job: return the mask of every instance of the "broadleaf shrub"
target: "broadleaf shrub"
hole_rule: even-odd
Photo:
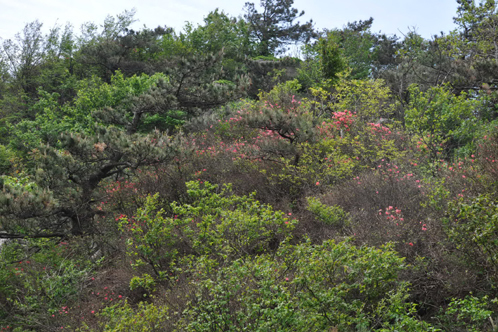
[[[131,218],[122,217],[120,227],[128,236],[128,252],[132,260],[132,265],[136,267],[147,265],[152,269],[156,276],[163,278],[166,272],[170,272],[180,257],[190,255],[206,255],[223,259],[235,259],[249,255],[256,255],[274,251],[285,238],[289,237],[296,221],[289,218],[282,212],[273,210],[270,206],[262,204],[250,196],[242,196],[232,195],[230,185],[226,185],[221,188],[208,182],[192,181],[187,183],[187,190],[191,203],[187,204],[171,203],[170,207],[173,215],[167,218],[165,210],[158,207],[158,195],[150,196],[143,207],[137,211],[136,216]]]
[[[326,241],[320,245],[312,245],[309,241],[298,245],[283,244],[274,256],[266,254],[246,259],[239,259],[213,270],[213,261],[199,260],[192,264],[191,273],[196,277],[191,282],[195,290],[179,324],[184,330],[201,331],[239,331],[243,330],[260,331],[326,331],[336,329],[340,331],[431,331],[430,325],[416,319],[414,305],[407,302],[408,287],[397,281],[398,272],[407,268],[403,261],[393,250],[391,244],[378,249],[371,247],[356,247],[347,242]]]

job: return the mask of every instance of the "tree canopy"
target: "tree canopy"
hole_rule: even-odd
[[[287,44],[301,42],[305,43],[311,40],[315,36],[312,20],[303,24],[294,21],[304,15],[304,11],[299,12],[298,9],[292,7],[294,0],[261,0],[260,5],[262,12],[258,11],[254,3],[247,2],[244,7],[246,12],[244,16],[251,28],[250,34],[253,39],[258,41],[258,47],[257,51],[259,55],[266,56],[285,52]]]

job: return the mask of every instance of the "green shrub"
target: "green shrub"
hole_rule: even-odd
[[[130,282],[130,289],[133,290],[137,289],[141,289],[147,292],[147,293],[151,293],[155,291],[156,289],[156,283],[152,276],[146,273],[145,273],[140,277],[133,277]]]
[[[409,87],[410,97],[410,102],[405,113],[405,118],[406,128],[411,132],[419,136],[419,141],[424,144],[427,150],[427,155],[432,162],[441,159],[444,153],[452,153],[457,149],[466,145],[471,144],[475,133],[481,124],[475,115],[475,110],[479,108],[481,101],[468,97],[466,93],[455,96],[450,90],[449,86],[433,87],[423,93],[417,85],[412,85]]]
[[[14,164],[15,156],[13,152],[8,149],[3,145],[0,144],[0,175],[7,174],[12,170],[12,165]]]
[[[407,302],[408,289],[406,285],[397,281],[398,271],[408,268],[392,249],[390,245],[378,249],[370,247],[356,247],[346,242],[325,241],[322,245],[313,245],[308,242],[296,246],[282,245],[275,256],[266,254],[254,257],[235,260],[232,264],[219,266],[213,260],[199,259],[192,264],[190,273],[196,277],[190,282],[195,290],[188,308],[184,312],[184,316],[179,323],[181,328],[192,331],[327,331],[336,329],[340,331],[431,331],[431,326],[414,318],[415,306]]]
[[[449,238],[454,244],[465,256],[469,265],[481,270],[481,273],[490,273],[490,277],[496,281],[496,274],[498,271],[498,239],[496,235],[498,232],[498,207],[496,201],[491,199],[489,195],[481,195],[469,202],[460,201],[451,203],[449,207],[449,217],[445,219],[445,229]]]
[[[92,329],[86,324],[81,328],[77,330],[81,332],[86,331],[124,332],[144,332],[163,331],[163,327],[169,319],[167,307],[157,306],[151,303],[140,302],[136,308],[132,308],[127,302],[107,307],[95,314],[99,319],[99,329]]]
[[[484,331],[487,324],[489,322],[493,323],[492,316],[494,312],[490,308],[490,302],[488,295],[481,298],[469,295],[462,299],[453,298],[441,315],[438,317],[443,324],[444,328],[454,330],[459,328],[463,328],[467,331],[477,332]],[[491,302],[495,304],[498,302],[498,299],[494,298]]]
[[[164,278],[180,257],[188,255],[206,255],[223,259],[229,258],[234,259],[249,255],[261,254],[274,250],[283,239],[289,236],[295,224],[295,220],[289,220],[281,211],[275,211],[269,206],[260,203],[251,196],[241,196],[231,195],[231,185],[226,185],[220,190],[218,186],[209,183],[187,182],[187,191],[192,203],[188,204],[172,203],[170,207],[173,215],[169,217],[165,216],[165,210],[158,207],[158,195],[149,197],[143,208],[139,209],[134,218],[122,218],[120,228],[129,235],[128,244],[128,252],[132,259],[132,266],[137,267],[146,265],[150,266],[157,277]]]
[[[71,245],[66,242],[60,242],[44,239],[33,239],[29,240],[13,240],[2,245],[0,252],[0,325],[9,324],[20,328],[25,327],[40,329],[65,319],[67,312],[71,312],[73,305],[80,297],[94,265],[73,255]]]
[[[314,214],[317,219],[329,225],[334,225],[336,226],[343,225],[347,222],[348,216],[346,212],[339,206],[336,205],[332,206],[328,206],[320,202],[320,200],[314,197],[307,197],[308,205],[308,210]]]

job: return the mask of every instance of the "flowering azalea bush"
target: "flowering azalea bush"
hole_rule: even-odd
[[[340,112],[334,112],[332,115],[332,120],[336,127],[336,129],[340,129],[338,130],[344,129],[345,131],[349,131],[352,124],[356,115],[351,112],[347,110]]]

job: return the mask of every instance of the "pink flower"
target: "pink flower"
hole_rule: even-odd
[[[316,182],[316,186],[320,185],[320,183],[318,182]]]
[[[407,243],[411,246],[414,246],[413,243],[409,242],[411,243]]]

